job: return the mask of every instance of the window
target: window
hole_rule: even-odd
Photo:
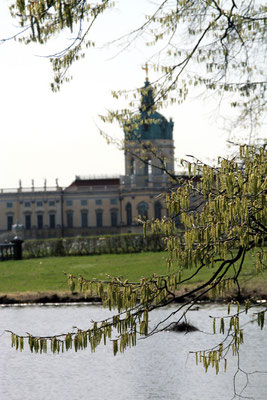
[[[12,208],[13,207],[13,203],[11,202],[7,202],[6,205],[7,208]]]
[[[88,226],[88,212],[84,211],[82,211],[81,214],[81,225],[83,228],[87,228]]]
[[[110,199],[110,204],[113,205],[117,205],[118,203],[118,199]]]
[[[148,160],[148,174],[151,175],[152,173],[152,164],[151,160]]]
[[[137,207],[138,212],[138,216],[140,216],[142,220],[144,220],[148,219],[148,208],[149,208],[147,203],[145,202],[140,202]]]
[[[102,200],[100,199],[96,199],[95,203],[96,201],[96,205],[102,205]]]
[[[66,205],[68,206],[72,206],[73,204],[72,200],[66,200]]]
[[[30,214],[26,214],[25,217],[25,229],[31,229],[31,216]]]
[[[50,200],[49,202],[49,206],[55,206],[55,201],[54,200]]]
[[[132,208],[131,203],[127,203],[126,206],[126,218],[127,222],[126,222],[128,226],[132,224]]]
[[[144,165],[144,175],[151,175],[152,173],[152,166],[151,161],[149,158]]]
[[[37,203],[37,207],[42,207],[43,206],[43,202],[41,201],[37,201],[36,205]]]
[[[160,202],[155,202],[154,207],[154,215],[155,219],[161,219],[161,211],[162,207]]]
[[[102,210],[98,210],[97,212],[96,210],[96,226],[98,227],[102,227],[103,225],[103,214]]]
[[[118,211],[116,210],[111,210],[111,226],[114,227],[118,225]]]
[[[55,214],[50,214],[49,217],[49,225],[51,229],[54,229],[56,224],[56,221]]]
[[[130,163],[130,175],[134,175],[136,172],[136,166],[135,159],[133,158],[131,158]]]
[[[7,218],[7,230],[11,231],[12,229],[13,221],[13,217],[12,215],[8,215]]]
[[[28,201],[27,200],[24,204],[25,207],[30,207],[31,205],[32,204]]]
[[[67,215],[67,226],[68,228],[72,228],[73,226],[73,212],[68,212]]]
[[[81,202],[81,206],[87,206],[88,202],[87,199],[82,199]]]
[[[37,227],[38,229],[42,229],[43,227],[43,216],[42,214],[38,214],[37,217]]]

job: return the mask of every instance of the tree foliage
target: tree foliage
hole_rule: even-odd
[[[144,21],[133,31],[114,41],[126,46],[140,39],[148,46],[155,46],[156,56],[150,58],[149,63],[159,75],[154,83],[156,90],[155,100],[158,106],[168,103],[184,102],[192,88],[198,87],[206,93],[210,91],[219,95],[220,99],[225,98],[232,107],[240,110],[240,117],[238,121],[243,123],[259,121],[265,112],[266,105],[265,94],[267,85],[265,65],[266,61],[267,39],[266,35],[267,9],[265,3],[258,0],[241,1],[227,0],[162,0],[150,5],[151,14],[144,16]],[[101,23],[101,16],[118,3],[117,1],[104,0],[93,2],[86,0],[18,0],[12,2],[10,9],[13,17],[18,19],[23,29],[14,36],[25,43],[35,42],[44,43],[55,39],[56,35],[60,33],[66,34],[67,30],[73,31],[74,39],[68,47],[50,57],[54,72],[54,81],[51,85],[53,90],[57,91],[65,80],[69,80],[68,71],[73,62],[85,56],[87,47],[95,45],[90,38],[91,28],[97,22]],[[108,120],[118,119],[120,122],[125,116],[127,106],[124,111],[110,113]],[[130,108],[134,106],[137,97],[135,92],[129,103]],[[123,92],[113,92],[114,97],[120,96]]]

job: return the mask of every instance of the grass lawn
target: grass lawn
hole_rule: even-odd
[[[147,252],[148,253],[99,255],[95,256],[42,258],[17,261],[10,261],[0,262],[0,293],[3,294],[23,292],[64,292],[68,291],[67,281],[63,271],[77,275],[81,274],[88,279],[94,278],[101,279],[105,279],[107,274],[114,276],[122,276],[132,281],[137,281],[143,276],[150,277],[153,273],[162,274],[167,274],[166,257],[168,253],[162,252],[153,253]],[[256,274],[255,267],[255,256],[254,252],[250,252],[247,256],[241,278],[241,287],[245,287],[251,289],[258,289],[262,292],[266,292],[267,271]],[[204,282],[214,271],[214,269],[205,268],[198,276],[192,279],[191,284],[195,285],[200,282]],[[182,277],[185,278],[193,273],[194,269],[184,271]]]

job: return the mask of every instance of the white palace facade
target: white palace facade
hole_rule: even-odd
[[[171,185],[168,176],[162,167],[164,165],[168,171],[174,171],[174,157],[173,122],[168,120],[155,110],[153,95],[153,91],[147,79],[142,92],[140,111],[137,117],[139,122],[134,129],[125,125],[125,175],[117,178],[93,178],[76,176],[75,180],[68,186],[64,188],[58,185],[52,188],[48,187],[36,187],[24,188],[20,185],[18,189],[0,189],[0,236],[8,235],[11,231],[14,224],[24,225],[24,239],[32,239],[60,237],[99,235],[108,234],[141,232],[141,227],[137,217],[150,218],[160,218],[167,213],[164,197],[159,195],[169,192]]]

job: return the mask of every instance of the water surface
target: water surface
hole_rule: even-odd
[[[201,366],[196,366],[194,355],[189,355],[189,351],[208,349],[222,340],[222,335],[212,335],[199,332],[188,333],[162,332],[148,339],[139,340],[136,347],[114,357],[111,344],[99,346],[94,354],[88,349],[76,353],[74,350],[58,354],[32,354],[27,348],[22,353],[10,347],[10,335],[5,333],[0,336],[0,400],[81,400],[86,399],[133,400],[156,400],[160,399],[175,400],[230,400],[234,397],[233,377],[237,367],[237,360],[229,355],[227,372],[220,371],[218,375],[211,368],[206,374]],[[21,335],[27,332],[38,335],[46,335],[70,332],[74,326],[85,329],[89,327],[91,320],[102,320],[110,313],[98,305],[88,305],[53,306],[1,307],[0,312],[0,334],[5,329],[10,329]],[[267,370],[267,341],[266,328],[262,331],[254,324],[249,324],[249,332],[245,334],[245,342],[240,351],[240,367],[248,372]],[[200,329],[208,333],[212,333],[212,323],[208,315],[219,315],[226,310],[223,306],[201,306],[199,310],[190,312],[189,320]],[[260,400],[267,400],[267,375],[262,373],[249,375],[249,385],[242,394]],[[152,326],[175,308],[154,310],[150,318]],[[236,383],[239,390],[245,382],[245,375],[240,373]]]

